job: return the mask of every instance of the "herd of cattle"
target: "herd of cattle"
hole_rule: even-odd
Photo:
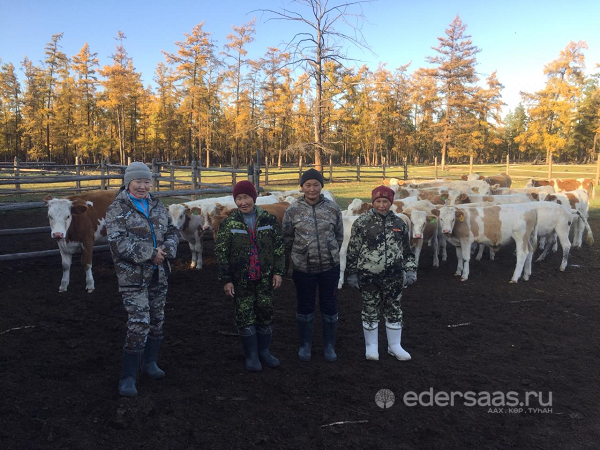
[[[418,263],[424,242],[433,248],[433,266],[438,268],[440,256],[443,262],[447,259],[446,244],[455,246],[458,263],[455,275],[460,276],[463,281],[468,279],[471,254],[477,252],[475,259],[480,260],[486,247],[489,251],[491,261],[500,247],[514,241],[516,245],[516,264],[511,283],[515,283],[522,277],[527,281],[531,274],[533,254],[538,247],[542,252],[536,261],[543,260],[550,249],[557,251],[559,242],[562,249],[561,272],[566,269],[570,247],[582,247],[584,236],[588,244],[593,243],[592,232],[587,221],[590,196],[594,197],[594,182],[590,179],[578,179],[530,180],[524,188],[511,188],[511,177],[505,174],[487,177],[472,173],[459,181],[443,180],[401,182],[395,179],[389,180],[389,185],[396,192],[392,210],[407,223],[411,236],[411,243]],[[80,249],[82,253],[81,261],[86,271],[86,288],[89,293],[95,289],[92,273],[92,254],[94,243],[107,239],[104,216],[117,191],[100,190],[61,199],[46,197],[52,239],[57,241],[61,255],[63,274],[59,291],[67,291],[72,255]],[[192,254],[191,268],[202,269],[202,236],[208,230],[216,236],[220,223],[237,208],[232,195],[169,205],[169,210],[173,223],[188,243]],[[371,204],[355,198],[343,212],[344,238],[340,254],[340,289],[343,285],[347,249],[352,225],[358,216],[372,208]],[[282,192],[272,192],[258,197],[256,203],[276,217],[281,224],[286,207],[302,196],[299,190]],[[323,190],[324,195],[335,202],[332,192]],[[573,240],[569,238],[573,227]]]

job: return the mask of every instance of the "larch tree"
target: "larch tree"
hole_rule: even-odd
[[[21,111],[23,101],[21,87],[20,83],[16,75],[14,65],[10,63],[0,65],[0,116],[2,119],[2,135],[4,135],[4,141],[1,145],[5,148],[6,153],[9,155],[12,149],[14,152],[13,157],[20,157],[22,128],[21,125],[22,120]]]
[[[77,106],[77,111],[75,121],[76,124],[75,129],[77,136],[75,140],[78,155],[84,155],[93,156],[98,145],[95,127],[97,124],[97,99],[96,95],[98,82],[96,74],[96,71],[99,66],[99,61],[96,53],[91,52],[87,43],[86,43],[77,54],[72,57],[71,67],[75,76],[75,91]]]
[[[346,55],[343,46],[349,44],[362,48],[368,48],[360,30],[363,18],[362,9],[362,4],[367,2],[361,1],[345,2],[337,4],[330,4],[329,0],[294,0],[295,4],[306,12],[300,12],[285,8],[279,11],[269,9],[265,10],[273,15],[272,19],[289,21],[298,23],[303,27],[302,31],[297,32],[288,43],[294,64],[303,65],[315,82],[314,121],[314,156],[316,169],[322,171],[322,157],[324,128],[323,126],[324,62],[332,61],[343,66],[349,59]],[[342,31],[345,27],[349,32]]]
[[[436,148],[436,144],[434,139],[436,111],[439,109],[440,101],[436,84],[435,74],[429,69],[420,68],[414,72],[409,79],[410,88],[410,99],[412,108],[411,119],[412,117],[413,140],[415,151],[419,158],[423,158],[427,160],[431,160],[435,158]]]
[[[447,153],[453,153],[459,156],[465,151],[460,145],[471,145],[471,138],[470,133],[474,125],[473,114],[473,101],[478,89],[477,85],[478,79],[475,67],[477,63],[476,56],[481,50],[472,44],[471,37],[466,34],[466,26],[457,15],[446,30],[444,37],[438,37],[439,45],[431,48],[436,51],[437,55],[425,59],[435,66],[435,76],[438,82],[438,88],[442,103],[441,117],[438,126],[437,140],[441,143],[441,160],[442,170],[445,170]]]
[[[24,149],[28,157],[32,159],[38,160],[46,154],[45,147],[45,95],[44,72],[40,67],[36,66],[26,57],[21,64],[25,74],[25,91],[23,101],[24,131]]]

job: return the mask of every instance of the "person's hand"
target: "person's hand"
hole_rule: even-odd
[[[347,280],[346,280],[348,285],[352,288],[359,289],[358,274],[355,273],[348,276]]]
[[[406,271],[404,276],[405,286],[410,286],[415,283],[417,279],[417,275],[415,271]]]
[[[223,290],[226,296],[233,298],[235,294],[234,287],[233,283],[229,282],[230,283],[225,284]]]
[[[157,252],[152,262],[154,265],[158,265],[163,263],[166,257],[166,253],[161,247],[157,248]]]
[[[273,287],[274,289],[278,289],[281,286],[282,282],[282,277],[279,275],[274,275],[273,278]]]

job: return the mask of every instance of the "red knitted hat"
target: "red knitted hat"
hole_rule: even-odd
[[[388,199],[392,204],[394,200],[394,192],[391,188],[381,185],[383,186],[376,187],[372,192],[372,203],[379,198],[384,198]]]
[[[233,195],[234,201],[238,195],[242,194],[246,194],[252,198],[255,203],[257,198],[257,193],[255,187],[250,181],[245,180],[237,183],[234,188]]]

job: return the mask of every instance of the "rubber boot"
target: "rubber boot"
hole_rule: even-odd
[[[386,328],[388,343],[388,353],[393,356],[397,359],[401,361],[407,361],[411,359],[411,355],[407,352],[401,347],[401,340],[402,328],[401,323],[392,323],[386,322]]]
[[[270,353],[270,349],[272,338],[272,326],[258,326],[257,329],[257,333],[258,353],[260,362],[266,366],[272,368],[279,366],[280,361],[276,358]]]
[[[142,371],[149,375],[150,378],[155,379],[161,379],[165,377],[165,372],[157,366],[157,362],[158,356],[160,349],[162,338],[148,337],[146,343],[143,355]]]
[[[239,330],[239,334],[242,342],[244,355],[245,357],[246,369],[251,372],[258,372],[262,370],[262,366],[259,360],[258,355],[257,335],[255,326],[254,325],[246,327]]]
[[[337,356],[335,352],[336,335],[337,329],[338,316],[337,314],[330,316],[322,314],[322,321],[323,347],[325,360],[328,362],[334,362],[337,360]]]
[[[379,360],[378,343],[378,323],[374,323],[370,324],[366,322],[363,322],[363,330],[364,334],[366,351],[365,350],[366,359],[375,361]]]
[[[303,315],[301,314],[297,314],[296,318],[300,341],[300,345],[298,355],[300,360],[305,362],[311,360],[311,352],[312,342],[313,324],[314,314]]]
[[[136,384],[137,374],[141,358],[142,352],[131,352],[124,350],[123,353],[122,372],[118,387],[120,395],[129,397],[133,397],[137,396],[138,392],[136,388]]]

